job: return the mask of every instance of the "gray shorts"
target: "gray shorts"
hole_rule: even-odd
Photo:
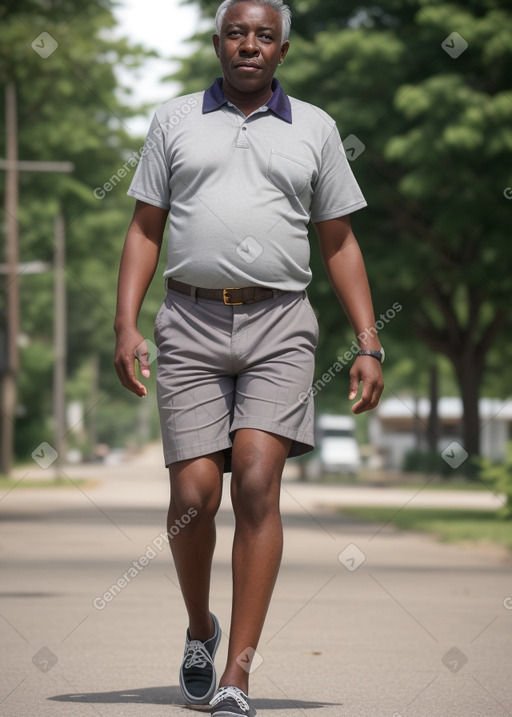
[[[257,429],[293,439],[289,456],[298,456],[314,448],[313,397],[307,393],[312,385],[314,370],[314,355],[318,339],[318,322],[305,292],[289,293],[259,302],[237,306],[229,306],[217,301],[198,299],[170,290],[155,319],[155,342],[159,351],[158,361],[157,390],[164,454],[166,465],[220,451],[225,451],[225,473],[231,470],[231,448],[234,435],[238,428]]]

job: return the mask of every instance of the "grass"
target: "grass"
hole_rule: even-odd
[[[39,479],[13,478],[9,478],[0,474],[0,491],[8,491],[12,489],[33,489],[58,488],[63,488],[74,487],[74,484],[81,486],[92,483],[85,479],[73,479],[73,482],[67,478],[52,477]]]
[[[465,478],[457,477],[449,479],[442,478],[438,476],[432,476],[432,474],[416,474],[408,476],[402,474],[398,480],[385,484],[396,488],[417,489],[424,488],[425,490],[446,491],[488,491],[490,487],[481,480],[470,480]],[[364,484],[364,478],[361,483]]]
[[[461,491],[484,492],[488,492],[490,487],[479,481],[443,481],[433,482],[425,486],[425,482],[429,481],[427,476],[424,481],[398,483],[393,487],[409,489],[419,489],[425,487],[424,490],[445,491]]]
[[[488,491],[489,487],[482,480],[471,480],[460,478],[445,479],[427,474],[415,474],[410,477],[404,477],[404,473],[389,477],[378,473],[370,473],[362,471],[358,476],[351,476],[333,473],[323,474],[317,482],[321,484],[331,484],[357,486],[375,486],[390,487],[409,490],[456,491]]]
[[[450,542],[460,541],[489,542],[512,549],[512,521],[502,520],[496,516],[495,511],[464,510],[431,508],[406,508],[401,510],[391,507],[346,507],[340,512],[366,521],[384,524],[390,523],[401,529],[425,532],[435,534],[440,540]]]

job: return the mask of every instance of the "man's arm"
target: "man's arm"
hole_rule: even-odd
[[[365,334],[364,345],[360,340],[360,348],[378,351],[381,347],[375,328],[375,321],[369,285],[362,255],[359,246],[350,226],[350,220],[348,216],[315,224],[324,263],[331,283],[356,335]],[[361,356],[356,358],[350,372],[349,400],[353,400],[357,397],[359,382],[363,382],[363,390],[360,400],[353,406],[352,411],[357,414],[375,408],[378,403],[384,387],[381,365],[375,358],[368,356]]]
[[[146,377],[150,375],[147,347],[143,337],[137,329],[137,321],[144,297],[154,275],[158,262],[164,229],[168,211],[137,200],[133,216],[128,230],[122,254],[119,273],[116,315],[114,325],[116,341],[114,364],[122,385],[140,397],[147,395],[146,387],[137,380],[135,375],[134,360],[138,359],[142,375]]]

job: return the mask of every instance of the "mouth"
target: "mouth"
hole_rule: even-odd
[[[262,68],[259,64],[251,62],[244,62],[236,65],[236,69],[243,71],[252,72],[254,72],[262,70]]]

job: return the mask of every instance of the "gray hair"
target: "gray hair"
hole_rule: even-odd
[[[283,3],[283,0],[224,0],[217,10],[215,21],[216,30],[218,35],[220,35],[225,15],[228,9],[232,6],[240,2],[249,1],[268,6],[280,13],[282,20],[282,26],[283,34],[282,41],[284,42],[288,40],[290,34],[291,22],[291,11],[289,7]]]

